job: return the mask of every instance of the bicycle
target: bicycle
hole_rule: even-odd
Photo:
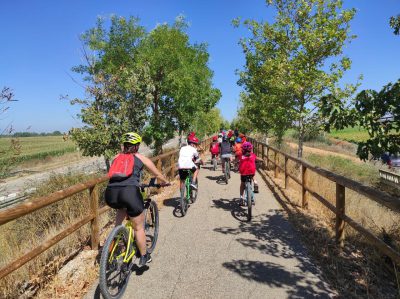
[[[222,158],[224,163],[224,179],[226,183],[227,184],[228,184],[228,180],[231,178],[230,171],[230,158]]]
[[[185,170],[188,174],[183,185],[182,186],[180,190],[181,197],[180,198],[181,208],[181,212],[182,216],[185,216],[187,212],[188,207],[190,200],[193,204],[195,202],[197,198],[198,190],[193,189],[191,185],[192,183],[192,174],[193,176],[191,169],[183,169],[184,172]],[[198,181],[197,183],[197,189],[198,187]]]
[[[101,293],[105,299],[116,299],[121,297],[125,291],[132,269],[134,258],[140,258],[140,253],[134,238],[132,223],[128,217],[125,225],[119,225],[113,229],[107,238],[102,251],[100,261],[99,284]],[[149,183],[140,185],[140,190],[145,202],[145,228],[147,252],[153,253],[158,238],[159,222],[158,208],[156,202],[151,199],[145,191],[146,188],[154,187],[158,188],[168,186],[165,184],[155,184],[155,178],[152,178]]]
[[[252,206],[254,202],[254,195],[252,183],[253,181],[253,177],[251,176],[245,176],[245,202],[247,206],[248,211],[247,218],[248,221],[251,221],[252,215]]]

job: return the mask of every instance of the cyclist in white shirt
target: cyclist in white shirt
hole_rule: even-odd
[[[199,169],[196,165],[200,160],[199,154],[195,146],[200,142],[198,138],[194,136],[188,136],[187,141],[188,145],[181,147],[179,155],[178,164],[180,180],[180,187],[182,187],[186,178],[188,174],[187,170],[191,170],[193,174],[192,188],[197,189],[197,178]]]

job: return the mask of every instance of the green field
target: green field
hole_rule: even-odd
[[[31,160],[38,160],[53,156],[60,156],[66,153],[76,151],[76,145],[70,140],[64,141],[62,136],[41,136],[39,137],[21,137],[16,139],[18,143],[19,150],[19,154],[14,156],[10,150],[11,138],[0,138],[0,164],[4,163],[11,158],[15,159],[15,163],[19,163]]]
[[[329,135],[335,138],[348,141],[351,142],[357,143],[369,139],[369,135],[365,129],[357,128],[347,128],[339,131],[333,130]]]

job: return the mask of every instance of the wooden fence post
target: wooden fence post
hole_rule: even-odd
[[[286,155],[285,154],[284,167],[284,188],[287,189],[288,185],[288,178],[287,169],[288,159]]]
[[[269,147],[267,147],[267,155],[266,153],[267,160],[266,167],[268,171],[269,169]]]
[[[278,177],[278,173],[277,160],[277,153],[275,150],[274,155],[274,177],[276,178]]]
[[[89,190],[90,194],[90,203],[91,213],[94,217],[91,221],[91,246],[92,250],[97,250],[99,246],[99,220],[98,199],[98,194],[97,190],[96,185],[95,186],[90,188]]]
[[[307,192],[305,187],[307,183],[306,176],[306,172],[307,168],[302,164],[301,165],[301,176],[302,196],[302,207],[303,209],[307,209],[308,207],[308,202],[307,198],[306,193]]]
[[[336,218],[336,240],[339,246],[342,247],[344,246],[344,233],[345,221],[343,220],[343,216],[345,213],[345,188],[344,186],[337,183],[336,184],[336,207],[337,211]]]
[[[171,181],[175,176],[175,154],[171,154],[170,161],[170,175]]]
[[[262,154],[263,166],[262,166],[264,170],[266,169],[265,156],[265,147],[262,143]]]

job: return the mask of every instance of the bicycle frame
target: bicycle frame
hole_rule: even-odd
[[[191,195],[191,188],[190,183],[191,185],[192,174],[190,170],[189,173],[185,180],[186,196],[187,201],[189,202]]]
[[[119,242],[120,236],[118,238],[114,245],[110,255],[109,260],[110,264],[112,262],[112,258],[116,258],[117,259],[121,257],[123,257],[123,262],[128,264],[136,253],[135,247],[133,245],[135,241],[134,242],[134,237],[132,223],[129,219],[126,225],[129,233],[128,242],[128,247],[125,252],[120,254],[119,256],[114,257],[114,252],[117,247]],[[131,247],[132,249],[132,253],[128,254]]]

